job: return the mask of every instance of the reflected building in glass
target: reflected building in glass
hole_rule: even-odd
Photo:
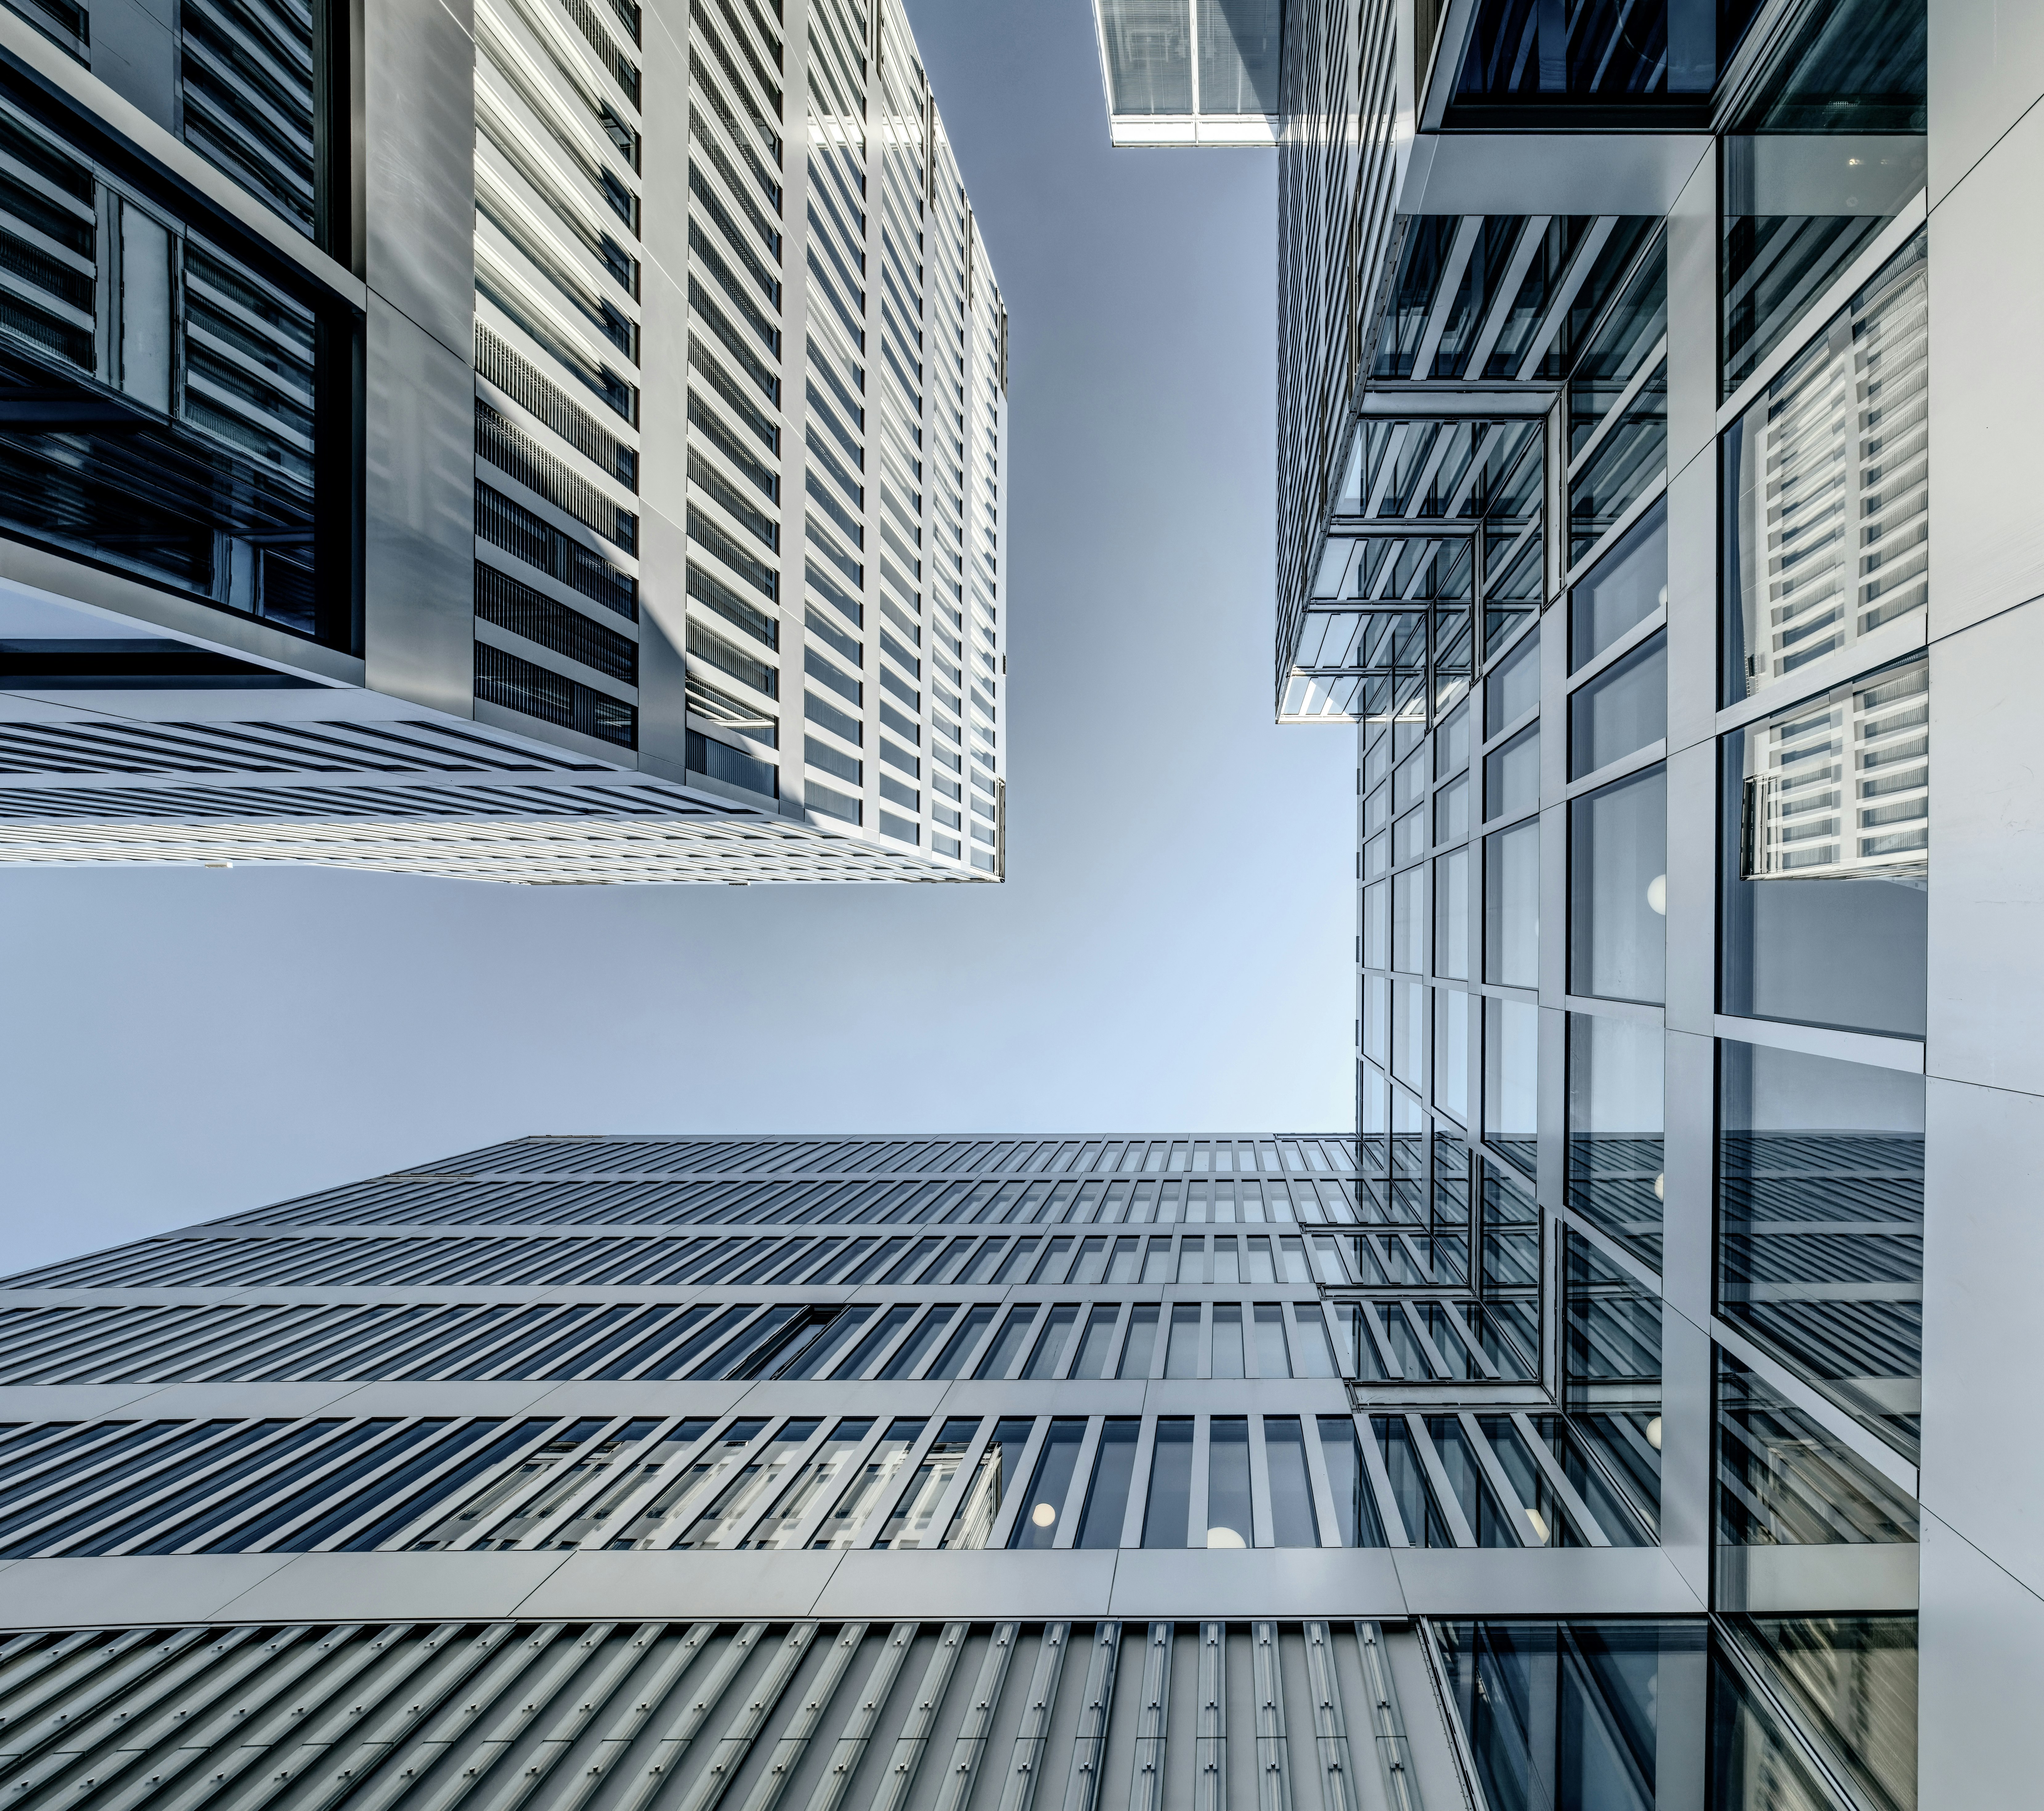
[[[2034,1029],[2042,982],[2028,911],[2043,863],[2028,798],[2044,583],[2025,478],[2044,385],[2005,352],[2038,323],[2038,281],[2007,235],[2044,169],[2044,42],[1972,0],[1796,0],[1554,10],[1499,0],[1407,9],[1288,5],[1280,71],[1276,715],[1357,732],[1358,1198],[1469,1263],[1467,1317],[1537,1327],[1539,1410],[1585,1500],[1619,1503],[1683,1578],[1685,1610],[1649,1626],[1605,1619],[1590,1597],[1542,1621],[1499,1575],[1434,1634],[1481,1799],[1504,1805],[2019,1804],[2036,1796],[2023,1674],[2044,1633],[2037,1471],[1988,1417],[1986,1382],[2034,1395],[2024,1285],[2040,1260],[2027,1205],[2044,1082]]]
[[[6,0],[0,41],[0,863],[294,862],[514,882],[999,880],[1005,863],[1005,306],[901,1],[483,0],[452,9],[404,1],[201,0],[159,6]]]

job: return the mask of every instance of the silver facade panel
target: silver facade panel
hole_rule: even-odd
[[[371,688],[458,717],[469,715],[473,698],[473,585],[474,534],[473,379],[467,358],[379,293],[372,293],[368,313],[363,600],[367,680]]]
[[[370,288],[447,350],[467,360],[472,341],[474,307],[474,43],[460,0],[451,8],[437,0],[366,0],[363,19],[366,225],[363,271]]]

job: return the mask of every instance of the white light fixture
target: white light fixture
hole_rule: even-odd
[[[1646,1427],[1646,1437],[1650,1445],[1658,1452],[1662,1449],[1662,1417],[1656,1415],[1650,1419]]]
[[[1666,912],[1666,877],[1665,873],[1654,877],[1649,883],[1646,890],[1646,898],[1650,909],[1656,914],[1665,917]]]
[[[1231,1528],[1216,1526],[1209,1528],[1207,1532],[1207,1546],[1210,1548],[1245,1549],[1247,1544],[1240,1534]]]
[[[1055,1523],[1058,1511],[1048,1502],[1040,1502],[1035,1505],[1031,1513],[1031,1521],[1037,1528],[1048,1528]]]

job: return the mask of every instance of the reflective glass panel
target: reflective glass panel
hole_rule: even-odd
[[[1485,999],[1485,1075],[1484,1133],[1486,1140],[1530,1177],[1535,1173],[1538,1122],[1539,1012],[1532,1005],[1492,998]]]
[[[1040,1453],[1032,1482],[1008,1543],[1012,1549],[1050,1548],[1056,1539],[1085,1434],[1086,1421],[1082,1417],[1062,1417],[1052,1421]]]
[[[1570,806],[1570,990],[1578,994],[1657,1003],[1666,998],[1666,769],[1658,767],[1573,801]]]
[[[1141,1544],[1147,1548],[1181,1548],[1187,1545],[1194,1425],[1189,1417],[1160,1419],[1156,1426]]]
[[[1570,698],[1570,779],[1578,779],[1665,738],[1666,731],[1667,679],[1666,634],[1658,634],[1581,686]]]
[[[1485,798],[1484,813],[1486,822],[1537,809],[1540,794],[1539,727],[1535,725],[1503,748],[1486,756],[1484,763]]]
[[[1103,1428],[1091,1481],[1075,1546],[1084,1548],[1118,1548],[1126,1513],[1140,1425],[1135,1418],[1108,1419]]]
[[[1522,637],[1491,671],[1485,681],[1485,736],[1487,740],[1539,705],[1540,689],[1539,652],[1539,633],[1536,629]]]
[[[1638,1255],[1657,1271],[1661,1268],[1663,1205],[1663,1032],[1658,1025],[1584,1014],[1569,1015],[1567,1199],[1570,1209]]]
[[[1435,973],[1446,978],[1466,980],[1470,978],[1470,852],[1465,848],[1439,859],[1435,863]]]
[[[1656,502],[1573,589],[1570,599],[1570,671],[1577,670],[1668,602],[1666,507],[1664,501]]]
[[[1722,1009],[1727,1013],[1920,1037],[1925,1028],[1927,917],[1928,661],[1918,656],[1779,712],[1722,740],[1721,867],[1723,879]]]
[[[1539,859],[1539,824],[1536,818],[1485,838],[1485,979],[1493,983],[1531,988],[1538,986]]]
[[[1920,233],[1768,386],[1723,437],[1724,704],[1736,703],[1927,602],[1927,238]]]
[[[1725,1040],[1719,1042],[1719,1311],[1764,1342],[1810,1382],[1913,1457],[1920,1411],[1925,1086],[1922,1075]]]

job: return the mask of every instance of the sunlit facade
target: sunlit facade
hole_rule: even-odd
[[[11,247],[0,314],[0,862],[299,862],[515,882],[999,880],[1005,864],[1006,313],[900,0],[801,0],[775,6],[573,0],[486,0],[456,13],[372,0],[354,21],[283,0],[201,0],[165,10],[26,0],[0,12],[0,230]]]
[[[1486,1801],[1724,1806],[2020,1804],[2033,1795],[2035,1744],[2018,1685],[2044,1632],[2034,1465],[2000,1457],[1981,1385],[2028,1400],[2035,1357],[2016,1332],[2028,1259],[2036,959],[2019,920],[2034,870],[2020,681],[2044,628],[2021,464],[2044,390],[1996,352],[2037,320],[2036,283],[2008,228],[2044,165],[2044,50],[1981,7],[1864,0],[1561,13],[1491,1],[1400,10],[1289,5],[1281,85],[1277,702],[1283,721],[1357,726],[1358,1186],[1418,1226],[1467,1240],[1473,1302],[1535,1298],[1550,1347],[1541,1381],[1608,1479],[1652,1490],[1658,1541],[1689,1595],[1658,1627],[1692,1659],[1603,1714],[1685,1747],[1678,1771],[1615,1774],[1556,1737],[1551,1680],[1595,1605],[1528,1628],[1502,1582],[1473,1582],[1468,1622],[1437,1630]]]

